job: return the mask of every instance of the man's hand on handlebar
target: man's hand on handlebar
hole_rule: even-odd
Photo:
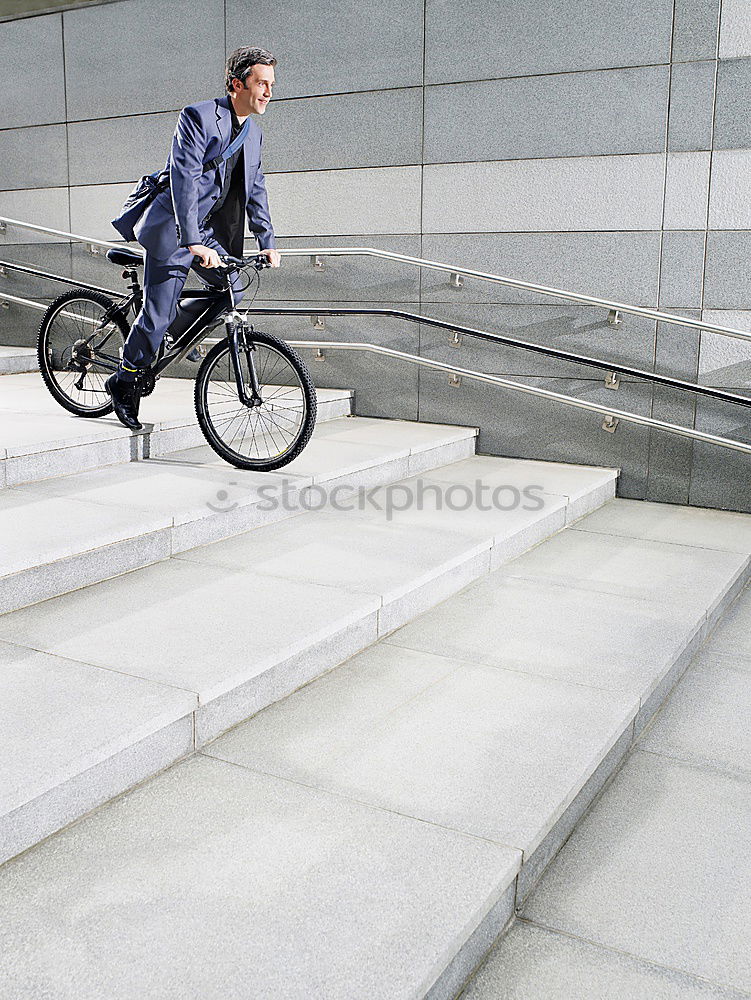
[[[278,250],[271,248],[267,249],[257,252],[268,256],[270,262],[269,266],[274,267],[279,267],[281,264],[281,256]]]
[[[191,245],[187,248],[196,257],[200,259],[200,266],[207,268],[221,267],[226,266],[224,262],[217,251],[200,244]],[[281,264],[281,254],[275,249],[260,250],[254,257],[256,258],[265,256],[267,260],[266,266],[273,267],[279,267]],[[226,255],[229,260],[237,262],[236,258]]]
[[[198,243],[197,245],[189,245],[188,250],[195,256],[200,258],[200,265],[207,268],[211,268],[223,266],[217,251]]]

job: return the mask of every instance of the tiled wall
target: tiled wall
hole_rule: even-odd
[[[751,329],[751,182],[751,3],[747,0],[409,0],[312,0],[261,5],[232,0],[123,0],[119,2],[0,24],[1,213],[111,239],[108,221],[137,176],[163,164],[180,106],[222,93],[225,54],[240,44],[260,44],[278,55],[276,98],[264,117],[264,165],[280,247],[374,246]],[[598,415],[506,390],[464,383],[364,354],[332,354],[312,365],[318,384],[354,384],[360,411],[480,425],[482,451],[621,467],[624,496],[751,510],[751,462],[737,454],[621,422],[614,434],[603,431]],[[608,326],[604,312],[469,279],[457,290],[443,273],[354,257],[327,260],[321,269],[302,256],[263,276],[262,302],[390,305],[751,394],[751,348],[742,342],[627,317],[619,327]],[[327,318],[322,332],[309,318],[263,320],[288,338],[362,339],[503,374],[566,394],[751,442],[751,410],[625,380],[617,392],[607,389],[599,372],[468,340],[452,345],[448,334],[400,320],[369,317]],[[112,286],[119,280],[111,266],[49,242],[23,248],[28,259]],[[0,340],[31,336],[36,323],[14,308],[0,311]],[[34,55],[44,63],[45,87],[39,87]],[[0,288],[20,288],[22,279],[4,276]]]

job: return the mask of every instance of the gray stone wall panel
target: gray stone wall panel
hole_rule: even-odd
[[[751,512],[751,457],[728,449],[697,442],[694,446],[689,501],[693,505]],[[697,401],[696,426],[698,430],[751,444],[751,426],[748,409],[714,400]],[[747,387],[744,392],[749,395]]]
[[[304,4],[291,0],[280,0],[272,5],[250,5],[244,0],[226,0],[227,54],[242,44],[259,45],[271,51],[278,59],[276,96],[281,98],[417,86],[422,84],[423,0],[387,0],[371,5],[349,0],[310,0]]]
[[[668,153],[663,225],[666,230],[679,229],[690,229],[705,230],[707,225],[707,205],[709,193],[710,167],[710,152],[705,152]]]
[[[719,45],[719,55],[721,59],[728,59],[751,56],[751,8],[746,0],[722,0],[722,8]]]
[[[697,307],[701,305],[704,267],[704,255],[705,235],[704,231],[666,231],[663,235],[660,276],[660,309]]]
[[[96,119],[155,111],[177,110],[188,104],[224,93],[224,12],[222,0],[162,0],[157,5],[148,0],[130,1],[68,11],[64,15],[67,106],[69,120]]]
[[[672,0],[643,0],[639,3],[627,3],[622,0],[555,0],[533,4],[525,0],[504,0],[503,4],[488,0],[466,0],[461,5],[449,0],[426,0],[426,82],[432,83],[577,70],[663,63],[668,61],[672,26]]]
[[[64,187],[14,190],[0,190],[0,216],[54,229],[69,232],[70,219],[68,201],[68,189]],[[7,234],[0,234],[0,248],[5,242],[16,243],[22,239],[28,242],[46,243],[52,241],[58,242],[60,238],[41,233],[37,234],[9,224],[7,228]]]
[[[143,175],[163,167],[169,153],[178,115],[175,110],[161,114],[145,114],[73,123],[68,126],[70,166],[70,182],[73,186],[133,182]]]
[[[403,234],[420,233],[420,219],[421,167],[416,166],[284,173],[265,177],[276,234],[283,236],[317,236],[363,234]]]
[[[273,114],[263,118],[264,138],[263,154],[265,162],[273,166],[274,171],[288,171],[354,167],[393,166],[421,163],[422,113],[422,88],[406,89],[308,98],[278,102],[273,109]]]
[[[447,377],[431,373],[422,373],[420,388],[420,419],[438,422],[456,422],[481,428],[477,448],[478,452],[513,457],[580,463],[622,469],[619,487],[620,495],[641,499],[646,494],[648,429],[622,421],[612,435],[602,429],[603,418],[595,413],[513,390],[463,381],[456,387],[449,385]],[[527,384],[575,397],[604,407],[615,406],[624,410],[647,415],[651,407],[651,387],[631,384],[617,394],[596,383],[565,379],[527,379],[521,380]]]
[[[0,88],[3,98],[0,108],[0,128],[4,128],[64,122],[66,118],[63,61],[62,18],[59,13],[3,23],[0,32]],[[45,87],[33,86],[32,75],[38,76],[39,70],[35,68],[33,59],[42,57]]]
[[[463,233],[427,234],[423,236],[423,256],[428,259],[449,263],[455,262],[463,267],[556,288],[639,305],[656,304],[660,249],[660,234],[655,232],[566,233]],[[467,277],[461,290],[452,287],[449,273],[426,270],[422,278],[422,297],[424,302],[441,301],[460,304],[464,300],[505,303],[519,302],[549,304],[560,301],[541,294]]]
[[[751,57],[720,62],[718,68],[714,145],[716,149],[751,148]]]
[[[715,151],[712,157],[712,180],[710,200],[709,228],[721,230],[751,230],[751,186],[748,182],[749,174],[751,170],[751,149]]]
[[[715,61],[674,64],[671,75],[668,148],[672,151],[706,150],[711,149],[714,105]]]
[[[426,165],[423,172],[423,231],[428,233],[447,232],[543,232],[659,229],[661,224],[664,180],[664,157],[656,154],[542,159],[445,165]]]
[[[707,262],[704,289],[704,306],[710,309],[741,309],[751,307],[751,231],[723,232],[710,231],[707,236]]]
[[[383,307],[393,305],[397,308],[405,308],[405,303],[419,306],[420,288],[420,269],[414,265],[371,256],[350,255],[342,256],[321,256],[321,267],[314,266],[309,256],[284,256],[282,267],[277,270],[265,272],[262,279],[264,293],[276,299],[293,301],[298,305],[311,302],[348,302],[358,306],[364,301],[376,302]],[[344,247],[368,247],[420,258],[420,236],[377,236],[370,234],[362,236],[280,238],[276,245],[281,249]],[[252,247],[248,244],[247,251],[252,253]]]
[[[700,331],[696,328],[662,322],[657,324],[657,334],[655,360],[655,370],[659,373],[692,382],[699,382],[699,357]],[[688,319],[700,321],[701,315],[699,310],[680,309],[679,315]],[[690,400],[693,407],[694,394],[686,394],[686,398]],[[677,313],[677,310],[669,310]]]
[[[643,67],[635,69],[565,74],[459,84],[426,88],[424,160],[431,163],[657,152],[664,150],[668,84],[668,67]]]
[[[694,444],[690,439],[652,428],[649,437],[649,461],[646,500],[676,504],[688,504],[691,468]],[[694,416],[694,400],[685,394],[660,386],[655,386],[652,413],[654,419],[689,428],[693,428]]]
[[[8,190],[65,186],[68,182],[68,168],[66,134],[66,127],[62,124],[27,128],[10,129],[0,133],[0,147],[2,151],[2,188]]]
[[[689,60],[714,59],[717,54],[720,0],[676,0],[675,6],[672,51],[673,62]]]

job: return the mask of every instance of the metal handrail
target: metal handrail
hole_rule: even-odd
[[[401,310],[385,308],[337,307],[317,306],[315,312],[319,315],[382,315],[443,329],[492,343],[519,349],[571,363],[613,372],[623,376],[640,379],[684,391],[688,391],[744,406],[751,407],[751,398],[732,393],[725,390],[679,379],[669,376],[546,346]],[[249,310],[255,315],[310,315],[311,309],[303,307],[259,307]],[[0,266],[6,266],[43,277],[75,285],[81,284],[71,279],[26,267],[0,261]],[[0,298],[30,305],[31,300],[22,300],[0,292]],[[101,292],[126,298],[122,293],[114,293],[96,286],[86,286]]]
[[[29,223],[6,217],[0,216],[0,224],[9,225],[13,225],[26,230],[62,237],[66,240],[117,249],[122,249],[122,243],[116,243],[108,241],[104,241],[64,231]],[[134,251],[144,257],[144,254],[139,248]]]
[[[284,256],[369,256],[399,261],[427,269],[437,270],[500,284],[522,290],[537,292],[542,295],[605,309],[613,313],[626,313],[674,325],[700,330],[751,342],[751,333],[720,325],[698,321],[652,309],[635,306],[498,275],[457,266],[368,247],[330,248],[291,248],[278,251]],[[11,219],[0,216],[0,223],[11,224],[30,230],[64,237],[79,242],[111,248],[122,249],[122,244],[98,240]],[[133,252],[141,253],[140,249]]]
[[[605,407],[573,397],[508,379],[501,376],[478,372],[452,364],[445,363],[380,346],[359,342],[295,341],[288,341],[294,347],[316,349],[366,351],[391,357],[424,367],[451,373],[456,377],[483,382],[548,399],[597,413],[610,421],[609,430],[614,430],[619,420],[661,430],[691,439],[727,448],[751,455],[751,445],[621,410]],[[0,293],[0,299],[7,300],[45,311],[47,306],[16,296]],[[207,338],[210,343],[219,342],[215,339]],[[309,310],[296,310],[309,315]]]
[[[290,345],[300,348],[362,351],[378,353],[424,367],[441,370],[459,377],[501,386],[512,390],[545,398],[597,413],[601,416],[663,430],[684,437],[724,447],[751,455],[751,444],[736,441],[640,415],[603,406],[563,394],[518,382],[500,376],[482,373],[373,344],[354,342],[291,341]]]
[[[353,315],[378,315],[391,317],[451,331],[460,334],[564,361],[647,381],[684,391],[689,391],[745,406],[751,406],[751,398],[723,390],[620,364],[534,343],[401,310],[385,308],[335,307],[321,306],[309,307],[296,307],[254,306],[245,311],[254,315]]]
[[[374,256],[413,264],[422,268],[437,270],[475,278],[574,302],[603,308],[612,313],[626,313],[680,326],[698,329],[751,342],[751,333],[733,328],[694,320],[652,309],[634,306],[497,275],[424,259],[366,247],[357,248],[285,249],[279,252],[286,256],[332,256],[361,255]]]
[[[23,273],[29,274],[62,283],[71,285],[75,287],[81,287],[82,283],[80,279],[74,279],[33,268],[8,261],[0,260],[0,268],[6,268]],[[127,292],[125,293],[104,288],[86,282],[86,288],[117,298],[128,298]]]

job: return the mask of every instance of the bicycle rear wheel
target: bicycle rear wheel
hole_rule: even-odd
[[[117,368],[129,329],[125,318],[113,301],[104,294],[86,289],[74,289],[61,295],[53,301],[44,314],[38,335],[37,350],[40,372],[47,387],[59,404],[76,415],[94,417],[106,415],[112,411],[112,401],[104,386],[105,379]]]
[[[199,369],[195,389],[195,405],[198,422],[210,447],[227,462],[239,468],[269,471],[282,467],[293,460],[307,444],[315,424],[317,405],[315,389],[305,365],[293,349],[278,337],[255,330],[246,334],[249,347],[247,354],[241,345],[239,351],[243,382],[250,396],[251,388],[248,355],[252,360],[263,402],[260,406],[247,407],[239,399],[229,342],[225,339],[213,347]]]

